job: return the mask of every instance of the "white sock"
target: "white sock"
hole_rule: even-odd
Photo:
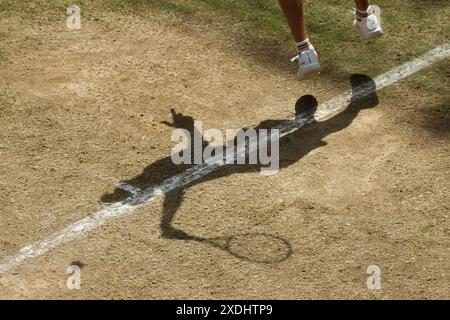
[[[365,18],[369,16],[372,12],[372,11],[370,4],[366,10],[361,10],[357,8],[356,9],[357,17],[360,18]]]
[[[298,51],[301,52],[307,49],[310,49],[312,46],[309,40],[309,38],[306,38],[305,40],[296,43]]]

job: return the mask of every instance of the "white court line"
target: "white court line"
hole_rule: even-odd
[[[197,180],[220,167],[222,163],[204,163],[195,166],[178,175],[172,177],[164,181],[157,188],[150,188],[141,192],[134,202],[117,203],[109,206],[54,233],[46,238],[22,248],[13,256],[3,259],[0,264],[0,273],[5,273],[33,258],[40,256],[52,249],[70,240],[80,237],[110,220],[125,215],[146,204],[151,202],[157,197]],[[375,78],[374,80],[376,87],[371,83],[364,84],[353,90],[349,90],[338,96],[318,106],[315,116],[316,121],[329,117],[337,111],[347,106],[355,92],[357,92],[357,98],[362,98],[411,75],[429,66],[433,63],[450,57],[450,43],[446,43],[438,47]],[[302,127],[311,121],[311,119],[299,118],[285,121],[275,128],[280,129],[280,138]]]

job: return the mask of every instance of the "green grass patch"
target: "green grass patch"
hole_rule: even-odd
[[[329,75],[333,81],[340,81],[348,78],[348,74],[354,72],[363,72],[369,75],[377,75],[430,49],[449,40],[450,32],[450,4],[448,0],[380,0],[376,2],[382,9],[383,26],[387,35],[377,40],[364,43],[352,29],[352,1],[329,0],[307,1],[306,10],[306,19],[311,38],[320,55],[325,74]],[[204,23],[207,29],[208,22],[216,20],[224,23],[218,27],[226,32],[232,23],[233,31],[237,31],[236,36],[244,39],[251,39],[260,43],[260,48],[268,47],[272,50],[278,50],[283,54],[295,53],[294,45],[280,9],[276,0],[107,0],[89,1],[85,0],[73,1],[58,0],[10,1],[0,0],[0,17],[15,15],[28,19],[60,20],[68,5],[74,3],[82,7],[82,15],[86,18],[93,18],[102,11],[109,11],[132,15],[149,16],[148,12],[169,12],[174,14],[185,22]]]

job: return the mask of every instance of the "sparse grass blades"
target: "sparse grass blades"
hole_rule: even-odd
[[[450,35],[450,3],[446,0],[439,1],[391,0],[378,0],[373,2],[381,7],[385,37],[372,41],[363,42],[352,28],[353,16],[350,9],[354,6],[353,1],[323,0],[325,1],[306,1],[306,19],[311,38],[318,51],[326,73],[336,82],[348,77],[348,73],[357,70],[373,75],[379,74],[424,52],[448,40]],[[203,23],[207,27],[212,21],[220,21],[212,25],[226,32],[232,28],[236,32],[236,37],[246,40],[251,39],[260,43],[259,49],[265,47],[278,51],[287,56],[295,53],[295,48],[288,28],[276,0],[100,0],[96,1],[80,0],[76,1],[56,0],[12,1],[0,0],[0,16],[19,15],[34,19],[44,18],[48,20],[54,18],[60,19],[69,4],[75,3],[82,8],[82,15],[89,18],[95,18],[102,11],[122,12],[126,14],[133,14],[145,17],[156,11],[170,12],[176,15],[186,23]]]

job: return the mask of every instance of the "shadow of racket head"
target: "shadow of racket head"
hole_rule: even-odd
[[[221,237],[197,239],[199,241],[204,242],[226,251],[233,256],[246,261],[265,264],[274,264],[279,263],[289,258],[293,252],[291,244],[286,240],[278,236],[261,233],[247,233],[243,234]]]

